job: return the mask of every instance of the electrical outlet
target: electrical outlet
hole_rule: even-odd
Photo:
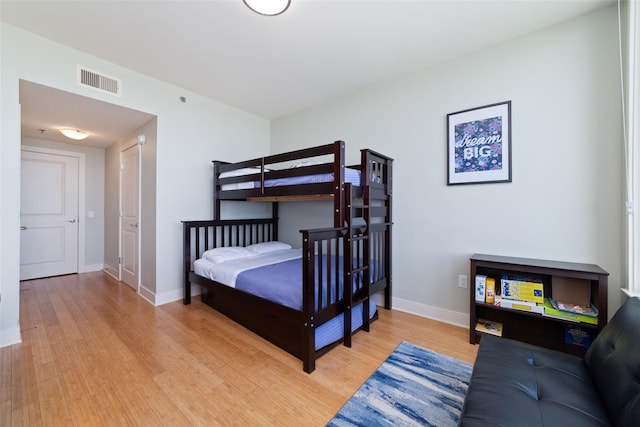
[[[468,277],[465,275],[459,275],[458,278],[458,286],[461,288],[467,288],[468,286]]]

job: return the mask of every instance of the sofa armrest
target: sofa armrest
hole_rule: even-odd
[[[610,418],[615,425],[622,426],[638,425],[640,418],[640,298],[630,298],[615,314],[611,321],[603,329],[591,345],[584,358],[594,383],[606,408]]]

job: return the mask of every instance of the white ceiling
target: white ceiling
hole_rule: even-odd
[[[0,19],[7,23],[152,77],[178,86],[268,119],[273,119],[371,85],[407,75],[467,53],[546,27],[611,3],[616,0],[444,0],[294,0],[285,14],[273,18],[254,14],[239,0],[159,1],[138,0],[14,1],[0,0]],[[33,92],[23,107],[23,120],[33,125],[46,118],[47,111],[35,111],[31,102],[40,96]],[[91,131],[81,120],[76,118],[77,127]],[[61,105],[51,101],[54,110]]]
[[[71,143],[100,148],[107,147],[126,135],[130,135],[134,131],[151,120],[154,116],[146,113],[63,91],[31,82],[21,80],[19,88],[22,120],[22,136]],[[71,140],[63,136],[58,130],[66,128],[76,129],[87,131],[90,135],[87,139],[80,142]]]

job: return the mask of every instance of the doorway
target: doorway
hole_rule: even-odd
[[[79,221],[81,181],[84,175],[80,173],[81,165],[84,170],[84,157],[79,153],[49,150],[32,147],[24,147],[21,151],[21,202],[20,217],[21,221],[20,232],[20,280],[25,280],[74,273],[78,273],[79,257],[80,225]]]
[[[127,148],[121,152],[120,173],[120,216],[121,220],[120,231],[120,280],[139,292],[139,258],[140,214],[140,146],[136,144]]]
[[[76,151],[86,160],[86,167],[81,163],[79,190],[80,205],[77,212],[78,240],[77,273],[103,270],[119,280],[120,248],[120,155],[124,148],[134,145],[131,140],[139,131],[147,134],[147,144],[141,149],[146,155],[140,155],[139,165],[140,171],[139,194],[138,216],[142,212],[145,216],[137,223],[144,224],[147,235],[139,231],[135,271],[139,277],[131,283],[141,282],[139,292],[146,293],[146,298],[152,300],[155,292],[155,182],[157,126],[156,116],[151,114],[21,79],[19,83],[20,101],[21,139],[23,144],[53,151]],[[71,140],[63,136],[59,130],[64,127],[83,130],[89,133],[89,137],[79,141]],[[140,248],[150,248],[148,253]]]

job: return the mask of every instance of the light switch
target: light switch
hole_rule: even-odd
[[[90,209],[87,213],[88,218],[94,218],[95,216],[95,212],[91,210]]]

